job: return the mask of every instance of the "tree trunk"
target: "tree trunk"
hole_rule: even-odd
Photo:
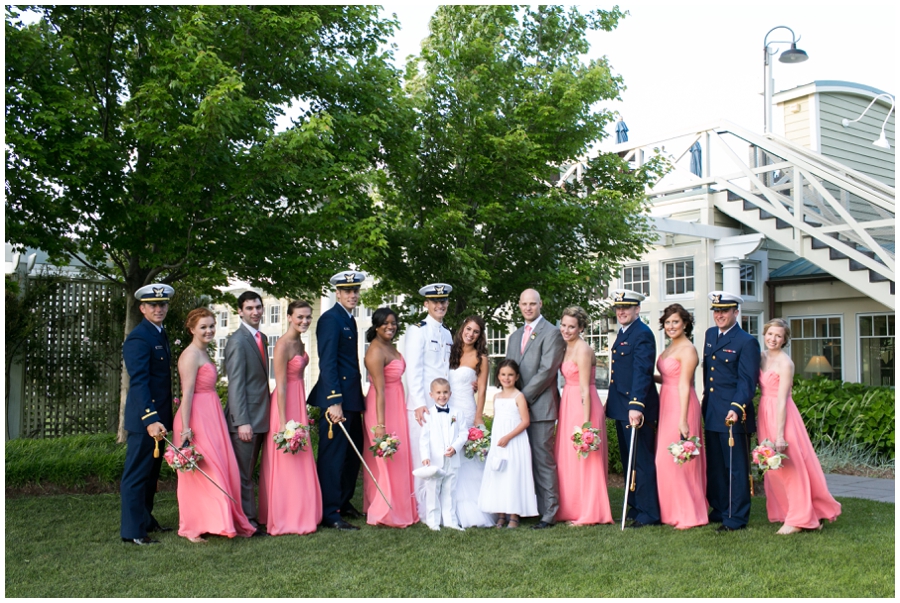
[[[118,424],[117,437],[117,443],[125,443],[127,436],[124,426],[124,418],[125,406],[130,383],[130,377],[123,361],[121,376],[119,418]],[[134,291],[130,291],[126,289],[127,300],[126,305],[126,314],[124,334],[125,339],[130,333],[139,323],[142,317],[139,310],[139,303],[134,298]]]

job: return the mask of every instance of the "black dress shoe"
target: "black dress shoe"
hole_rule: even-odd
[[[732,532],[745,529],[747,525],[742,525],[738,527],[734,528],[727,526],[723,524],[716,529],[716,532]]]
[[[626,525],[626,529],[637,529],[642,528],[651,524],[646,524],[641,522],[637,520],[633,520],[631,523]]]
[[[142,538],[133,538],[135,539],[122,538],[122,542],[141,546],[145,545],[160,544],[160,541],[147,537]]]
[[[554,526],[555,524],[550,523],[543,520],[540,521],[540,522],[531,526],[531,529],[536,529],[534,530],[550,528]]]
[[[360,528],[351,524],[347,522],[342,519],[339,519],[333,522],[328,522],[324,524],[326,527],[335,529],[343,531],[356,531],[360,529]]]
[[[156,532],[163,533],[174,531],[172,527],[164,526],[157,524],[146,529],[148,533]]]
[[[267,532],[262,528],[257,526],[256,530],[255,531],[251,536],[252,537],[267,537],[269,536]]]
[[[363,517],[363,514],[359,512],[356,508],[351,506],[346,509],[339,511],[340,515],[347,518],[354,519],[358,519]]]

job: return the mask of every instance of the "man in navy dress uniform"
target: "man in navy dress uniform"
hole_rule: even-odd
[[[756,429],[753,401],[758,383],[760,359],[760,346],[756,339],[741,329],[737,322],[742,297],[720,291],[709,293],[715,326],[706,331],[703,352],[703,411],[705,431],[707,470],[707,498],[712,510],[709,517],[710,522],[722,522],[717,531],[733,531],[745,528],[749,519],[751,504],[749,462],[749,437]],[[729,423],[733,436],[733,448],[729,444]]]
[[[364,407],[358,353],[358,335],[356,322],[351,313],[358,303],[360,286],[366,276],[363,272],[349,270],[337,274],[329,280],[335,287],[336,304],[320,316],[316,329],[316,338],[319,361],[319,374],[317,383],[310,392],[309,403],[322,409],[322,416],[319,422],[319,443],[317,469],[323,500],[323,526],[342,530],[358,530],[359,528],[345,521],[341,515],[352,518],[362,516],[351,504],[361,463],[340,426],[329,426],[327,415],[335,423],[342,422],[358,450],[363,451],[363,437],[362,414]]]
[[[121,537],[124,542],[140,545],[157,544],[157,540],[148,537],[148,531],[171,531],[170,527],[162,527],[152,515],[153,504],[162,461],[163,446],[159,448],[159,457],[153,457],[158,442],[172,427],[173,420],[172,403],[172,386],[169,342],[162,325],[167,313],[169,301],[175,291],[170,285],[152,284],[139,289],[134,295],[141,302],[139,308],[144,318],[129,334],[123,345],[123,359],[130,378],[130,384],[126,399],[124,427],[127,432],[127,447],[125,464],[121,482]]]
[[[653,379],[656,354],[655,335],[640,318],[640,303],[646,298],[642,294],[626,289],[613,290],[613,303],[620,329],[611,348],[611,374],[606,410],[606,416],[615,419],[621,458],[624,466],[628,461],[632,429],[637,429],[633,471],[634,492],[626,492],[630,508],[626,516],[633,521],[628,527],[637,528],[660,523],[655,457],[656,449],[655,425],[659,414],[659,396]]]

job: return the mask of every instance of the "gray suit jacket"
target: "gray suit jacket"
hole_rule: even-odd
[[[520,378],[516,385],[523,394],[529,406],[531,421],[553,421],[557,419],[560,397],[558,386],[558,372],[565,353],[565,343],[557,327],[543,317],[534,330],[523,355],[521,349],[524,326],[516,330],[509,338],[507,349],[506,358],[514,360],[520,365]]]
[[[224,353],[226,374],[228,378],[228,397],[226,409],[226,417],[230,432],[236,432],[239,426],[250,424],[254,433],[266,433],[269,429],[269,416],[270,398],[268,372],[268,361],[263,361],[256,342],[248,329],[242,325],[227,340]],[[264,348],[267,352],[267,337],[261,333]]]

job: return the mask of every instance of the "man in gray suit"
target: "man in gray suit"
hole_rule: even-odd
[[[511,335],[508,343],[506,357],[517,362],[520,368],[520,376],[517,386],[527,401],[530,413],[530,425],[527,429],[532,453],[533,471],[538,510],[542,520],[531,528],[538,529],[553,527],[559,506],[559,492],[556,461],[554,455],[554,429],[558,414],[560,396],[557,384],[559,369],[565,353],[565,343],[557,327],[543,319],[541,312],[542,303],[539,293],[532,289],[527,289],[520,294],[519,307],[526,324]]]
[[[228,388],[226,415],[231,439],[239,468],[241,484],[241,502],[244,513],[253,525],[258,528],[256,504],[252,477],[269,425],[269,410],[270,400],[268,367],[267,336],[258,331],[264,308],[260,295],[253,291],[246,291],[238,298],[240,325],[227,341],[224,354]]]

